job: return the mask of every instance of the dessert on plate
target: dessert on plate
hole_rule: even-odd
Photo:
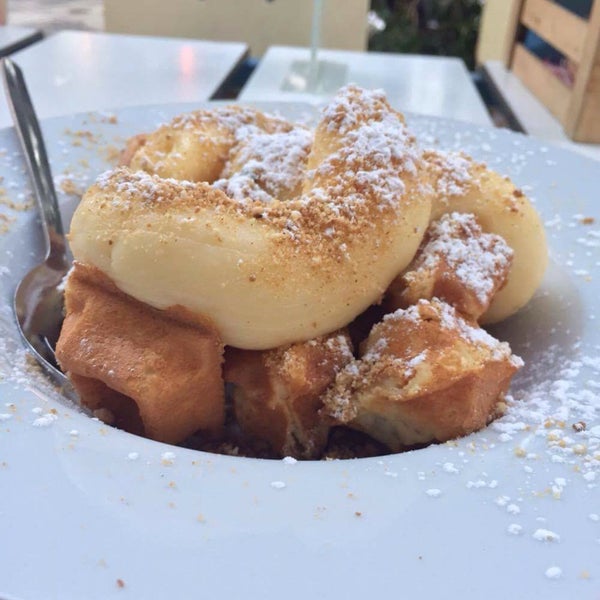
[[[65,285],[66,317],[55,354],[86,406],[107,422],[155,440],[189,444],[191,435],[200,448],[267,447],[267,455],[315,459],[326,456],[332,440],[346,437],[338,432],[355,431],[357,457],[367,448],[384,447],[394,452],[432,442],[442,442],[484,427],[495,416],[513,374],[523,365],[506,344],[493,338],[478,325],[505,319],[528,303],[543,277],[547,254],[542,223],[527,198],[511,182],[464,155],[422,149],[401,115],[389,105],[383,93],[347,85],[322,111],[314,130],[248,107],[220,107],[183,115],[153,131],[130,139],[119,167],[100,175],[84,196],[73,217],[69,238],[75,261]]]

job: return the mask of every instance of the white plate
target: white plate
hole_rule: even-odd
[[[595,312],[598,304],[600,252],[600,164],[511,133],[440,120],[413,117],[408,120],[425,144],[464,149],[515,179],[533,197],[547,225],[552,261],[545,283],[533,302],[520,314],[496,329],[496,335],[509,340],[528,364],[512,386],[517,399],[506,417],[486,430],[454,443],[385,458],[293,464],[218,456],[172,447],[136,437],[93,421],[66,404],[39,375],[23,368],[24,354],[16,334],[10,303],[16,282],[41,257],[34,209],[19,212],[0,205],[1,213],[15,219],[0,237],[0,491],[0,597],[33,599],[130,598],[373,598],[393,595],[426,598],[597,598],[600,594],[600,335]],[[116,124],[103,115],[72,116],[43,122],[54,173],[71,172],[81,188],[107,166],[105,145],[122,143],[124,136],[147,129],[190,107],[181,105],[118,111]],[[28,188],[12,130],[0,131],[0,171],[8,197],[14,200]],[[302,116],[310,108],[278,106],[284,112]],[[571,426],[585,420],[587,429],[577,434]],[[62,197],[66,215],[74,199]]]

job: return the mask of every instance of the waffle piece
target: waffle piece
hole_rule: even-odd
[[[512,355],[508,344],[499,342],[476,325],[460,317],[451,306],[437,300],[420,300],[417,305],[390,314],[374,327],[364,345],[362,358],[347,365],[337,376],[335,384],[324,395],[324,411],[340,423],[365,432],[385,444],[394,452],[413,445],[452,439],[480,429],[494,418],[496,405],[508,388],[512,376],[522,364],[521,359]]]
[[[458,213],[448,213],[430,225],[416,257],[406,271],[392,282],[386,296],[386,305],[392,311],[398,308],[405,308],[421,299],[438,298],[453,306],[464,315],[476,320],[487,310],[495,294],[506,282],[512,261],[513,252],[500,236],[483,232],[474,215]]]
[[[177,443],[200,429],[210,435],[218,434],[222,426],[224,415],[224,397],[221,370],[223,347],[218,335],[208,320],[190,320],[183,310],[158,311],[122,294],[99,270],[76,263],[65,287],[66,316],[56,350],[57,357],[79,394],[83,405],[96,412],[106,420],[131,432],[164,442]]]
[[[137,404],[133,399],[112,389],[100,380],[83,376],[73,372],[69,372],[69,379],[76,390],[83,406],[89,409],[93,415],[105,423],[134,434],[142,436],[146,433]]]
[[[289,347],[265,351],[250,351],[227,348],[224,373],[226,381],[234,384],[234,411],[239,425],[246,435],[269,443],[275,453],[282,456],[310,459],[318,458],[325,447],[330,426],[329,420],[318,413],[322,406],[321,395],[333,382],[338,371],[353,358],[349,337],[345,332],[337,332],[306,342],[293,344]]]

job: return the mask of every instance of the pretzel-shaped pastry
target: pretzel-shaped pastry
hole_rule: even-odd
[[[296,129],[279,121],[253,117],[245,111],[229,113],[225,124],[219,121],[219,112],[203,113],[167,135],[162,129],[156,135],[165,152],[164,161],[178,161],[167,152],[201,158],[208,147],[217,148],[206,169],[206,181],[177,180],[122,167],[102,175],[84,196],[72,220],[70,239],[75,260],[97,267],[123,292],[157,309],[180,306],[214,323],[225,344],[248,349],[266,349],[313,338],[340,328],[381,297],[393,278],[410,263],[425,230],[431,211],[430,186],[423,185],[428,175],[414,139],[407,131],[402,116],[391,108],[381,92],[368,92],[349,85],[324,111],[304,166],[299,195],[282,201],[258,183],[228,196],[229,184],[211,185],[225,154],[249,139],[248,128],[253,128],[254,139],[269,135],[299,137]],[[216,130],[215,138],[199,149],[197,128],[206,134]],[[282,165],[290,151],[283,140],[274,146],[282,148],[274,163]],[[138,151],[147,154],[157,140],[151,134]],[[144,162],[135,154],[131,165]],[[238,169],[237,174],[249,161],[240,161]]]

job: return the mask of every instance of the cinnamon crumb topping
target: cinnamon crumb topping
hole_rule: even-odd
[[[323,113],[322,127],[339,137],[339,142],[313,170],[302,172],[302,164],[306,159],[311,136],[306,130],[277,122],[276,131],[257,135],[257,116],[253,110],[230,107],[218,109],[217,120],[220,128],[237,132],[239,156],[223,170],[223,176],[214,185],[159,177],[142,171],[132,172],[122,167],[99,176],[95,185],[111,198],[112,207],[131,214],[151,208],[169,217],[174,209],[190,221],[206,219],[205,213],[235,215],[241,218],[258,219],[257,224],[284,240],[294,240],[298,251],[309,249],[317,257],[327,257],[339,261],[348,260],[350,247],[359,248],[366,237],[375,237],[385,244],[386,232],[391,222],[403,219],[401,199],[415,191],[417,169],[421,164],[421,153],[405,126],[401,115],[391,110],[381,92],[368,92],[349,85]],[[215,115],[201,111],[176,118],[171,127],[184,129],[214,122]],[[276,192],[298,189],[300,177],[305,177],[304,190],[300,196],[284,201],[275,196]],[[291,142],[291,154],[300,160],[300,168],[291,169],[292,157],[284,155],[286,142]],[[264,155],[264,148],[272,143],[270,154]],[[253,142],[247,142],[252,133]],[[236,171],[236,161],[241,165]]]

